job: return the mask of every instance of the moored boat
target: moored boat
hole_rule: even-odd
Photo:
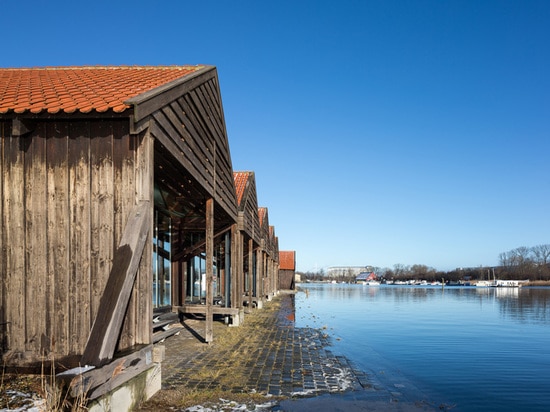
[[[529,281],[511,280],[503,280],[495,279],[493,283],[489,286],[494,287],[506,287],[517,288],[522,287],[524,283],[528,282]]]

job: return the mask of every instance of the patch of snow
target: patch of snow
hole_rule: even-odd
[[[220,403],[216,404],[200,405],[196,405],[185,409],[185,412],[229,412],[227,411],[236,412],[240,411],[253,412],[260,412],[269,411],[278,403],[274,402],[267,402],[262,404],[244,403],[240,403],[223,399],[220,399]]]
[[[16,403],[22,406],[15,408],[6,408],[0,409],[0,412],[41,412],[45,410],[45,400],[37,398],[37,395],[24,393],[18,391],[12,390],[8,390],[4,393],[10,397],[10,402]]]

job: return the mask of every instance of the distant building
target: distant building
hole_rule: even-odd
[[[335,266],[327,268],[327,277],[333,278],[343,276],[350,276],[357,277],[360,273],[365,272],[372,272],[373,268],[370,266]]]
[[[279,289],[284,290],[291,290],[295,289],[295,265],[296,267],[295,251],[279,251]]]
[[[370,281],[377,280],[377,275],[373,272],[361,272],[356,278],[356,282],[366,282]]]

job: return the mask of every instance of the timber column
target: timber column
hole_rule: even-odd
[[[206,202],[206,304],[205,337],[205,342],[210,343],[213,339],[213,289],[212,291],[214,273],[213,273],[214,245],[214,200],[210,197]]]

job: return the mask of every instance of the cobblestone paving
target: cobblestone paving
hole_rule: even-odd
[[[328,337],[323,331],[309,328],[294,328],[293,295],[285,294],[277,297],[280,305],[277,311],[270,307],[271,303],[247,316],[236,337],[229,345],[225,344],[217,345],[215,340],[224,338],[223,334],[230,334],[236,330],[220,324],[216,325],[214,344],[208,345],[202,343],[197,345],[198,340],[189,329],[165,341],[166,359],[163,363],[163,389],[172,389],[183,384],[186,388],[200,390],[213,388],[235,392],[257,392],[280,396],[293,396],[333,392],[370,387],[370,383],[364,373],[355,369],[345,357],[335,356],[328,348],[329,344]],[[191,321],[190,329],[195,328],[194,332],[202,333],[203,322]]]

